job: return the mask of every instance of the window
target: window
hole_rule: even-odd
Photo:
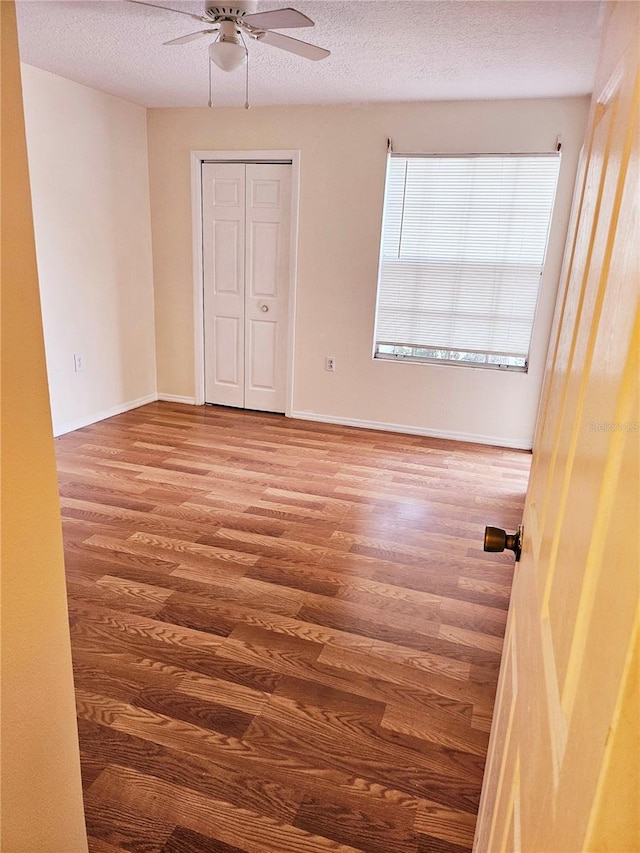
[[[560,154],[538,155],[414,156],[391,155],[388,162],[379,269],[374,354],[375,358],[452,363],[521,370],[527,370],[529,348],[558,175]]]

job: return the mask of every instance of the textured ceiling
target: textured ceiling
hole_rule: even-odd
[[[355,103],[393,101],[548,97],[582,95],[591,92],[604,7],[596,0],[307,0],[259,0],[257,11],[292,5],[316,21],[315,29],[288,30],[288,34],[330,49],[331,57],[315,63],[253,41],[249,43],[251,104],[255,105]],[[163,42],[200,28],[199,23],[181,15],[117,0],[17,0],[21,55],[22,61],[144,106],[204,106],[208,100],[207,39],[165,48]],[[213,66],[213,88],[215,105],[241,105],[244,101],[244,70],[226,74]],[[164,4],[202,15],[204,2],[168,0]]]

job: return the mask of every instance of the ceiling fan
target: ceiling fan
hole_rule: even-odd
[[[216,40],[209,47],[210,60],[224,71],[234,71],[246,61],[248,55],[243,36],[312,60],[320,60],[330,55],[330,51],[272,30],[277,29],[312,27],[315,23],[304,14],[292,8],[284,8],[255,13],[256,0],[230,0],[230,5],[220,5],[214,1],[206,0],[204,14],[200,15],[139,0],[129,0],[139,5],[143,5],[183,15],[205,24],[207,28],[167,41],[164,45],[179,45],[207,36],[217,34]]]

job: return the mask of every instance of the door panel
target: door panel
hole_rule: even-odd
[[[222,163],[202,165],[205,371],[205,401],[212,403],[284,413],[286,407],[288,318],[291,238],[291,165]]]
[[[245,247],[244,224],[245,214],[244,165],[226,164],[202,164],[203,231],[205,377],[205,401],[237,407],[244,406],[244,311]]]
[[[279,228],[278,223],[252,222],[249,238],[250,245],[249,258],[250,289],[252,297],[267,296],[276,297],[278,292],[278,236]]]
[[[277,392],[277,377],[276,373],[277,359],[277,328],[275,323],[269,321],[253,320],[249,323],[248,335],[249,349],[248,358],[249,364],[247,394],[262,391]]]
[[[549,552],[543,607],[552,627],[554,656],[559,690],[563,693],[570,650],[581,600],[577,587],[590,583],[587,573],[578,581],[572,572],[561,571],[567,560],[568,542],[573,562],[586,566],[590,543],[588,537],[580,535],[582,529],[594,526],[600,492],[603,470],[594,439],[597,433],[589,431],[588,424],[597,422],[614,423],[617,381],[608,388],[596,380],[600,367],[594,345],[600,324],[604,300],[614,298],[608,283],[605,257],[609,223],[612,219],[615,196],[612,190],[617,182],[618,169],[606,166],[606,158],[617,141],[611,134],[616,128],[614,117],[617,99],[597,111],[598,123],[592,151],[604,154],[595,158],[600,166],[598,177],[599,213],[592,234],[591,254],[583,288],[582,311],[575,325],[573,362],[567,373],[564,415],[557,443],[561,467],[552,481],[551,493],[556,499],[549,502],[549,518],[555,522],[544,526],[548,532]],[[622,349],[620,356],[625,359],[626,353]]]
[[[569,235],[558,316],[554,330],[524,518],[524,548],[521,562],[516,567],[502,670],[475,843],[476,851],[524,850],[564,853],[592,849],[590,838],[602,839],[605,825],[610,836],[600,849],[640,850],[637,817],[609,822],[606,817],[627,781],[613,774],[611,744],[626,736],[631,750],[637,751],[637,738],[617,728],[637,634],[639,569],[638,542],[638,366],[640,284],[638,98],[638,51],[639,3],[619,3],[611,7]],[[637,816],[637,798],[629,799]]]
[[[215,317],[213,326],[215,355],[213,380],[216,386],[228,386],[234,389],[241,387],[242,378],[238,373],[238,367],[241,361],[242,324],[238,318],[219,315]]]
[[[242,298],[243,270],[243,238],[239,222],[217,221],[213,225],[212,244],[213,260],[213,289],[214,295],[219,296],[230,294]]]
[[[246,320],[247,356],[245,362],[245,404],[247,408],[279,412],[284,412],[286,407],[287,369],[287,341],[290,263],[290,229],[291,167],[287,165],[263,164],[247,164],[246,171],[247,237],[246,260],[247,277],[246,288]]]

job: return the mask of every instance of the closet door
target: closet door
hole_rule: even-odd
[[[205,400],[210,403],[283,413],[286,407],[288,318],[291,240],[291,169],[290,165],[225,163],[203,165],[203,241],[205,336]]]

